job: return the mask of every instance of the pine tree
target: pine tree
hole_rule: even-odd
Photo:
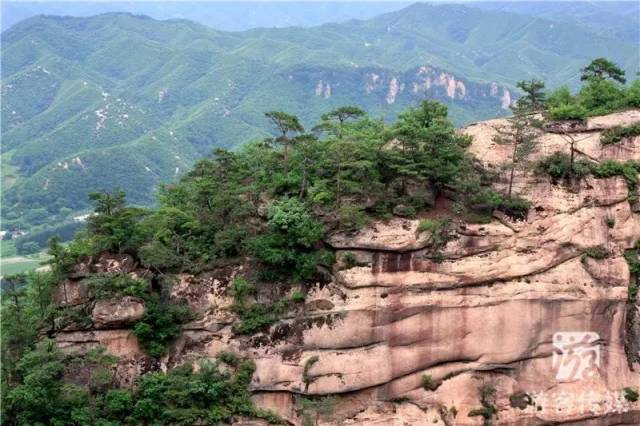
[[[288,150],[290,142],[289,133],[295,133],[293,134],[304,132],[304,129],[299,120],[295,115],[290,114],[280,111],[271,111],[264,114],[276,127],[280,133],[280,136],[274,140],[284,146],[284,170],[285,176],[288,176]]]

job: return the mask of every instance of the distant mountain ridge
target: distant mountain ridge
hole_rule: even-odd
[[[63,221],[87,207],[86,192],[100,188],[124,187],[133,203],[151,203],[158,183],[171,181],[214,147],[232,147],[252,139],[267,136],[270,130],[262,112],[275,108],[297,113],[308,127],[324,112],[340,105],[355,104],[386,118],[427,97],[445,102],[457,124],[506,114],[517,80],[534,77],[543,78],[551,84],[576,83],[579,69],[595,56],[608,56],[630,71],[637,70],[637,49],[633,45],[575,26],[498,11],[484,11],[458,5],[434,6],[420,4],[372,19],[307,28],[258,29],[235,33],[219,31],[185,20],[158,21],[147,17],[115,12],[88,18],[36,17],[25,20],[2,34],[2,123],[3,199],[5,224],[33,225]]]

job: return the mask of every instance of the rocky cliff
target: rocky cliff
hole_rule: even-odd
[[[626,399],[624,389],[640,387],[640,302],[625,254],[640,237],[639,190],[619,176],[599,179],[590,176],[571,182],[553,182],[548,177],[519,172],[515,180],[515,190],[533,204],[524,221],[498,214],[487,224],[468,224],[455,219],[454,236],[443,248],[439,260],[428,254],[431,235],[420,230],[420,220],[446,216],[451,210],[451,200],[438,199],[434,210],[417,219],[396,218],[371,224],[357,233],[332,235],[327,242],[336,252],[338,263],[330,280],[300,289],[307,296],[265,332],[250,336],[237,335],[234,328],[233,298],[228,288],[232,277],[242,273],[241,267],[220,269],[197,275],[176,275],[172,295],[187,300],[199,318],[186,326],[182,336],[163,359],[155,362],[146,356],[127,327],[143,310],[138,300],[105,301],[92,307],[93,328],[58,332],[57,343],[70,352],[100,344],[119,357],[118,376],[124,385],[131,385],[137,375],[155,368],[165,369],[187,362],[214,358],[222,351],[231,351],[254,359],[257,368],[251,385],[257,405],[275,411],[294,425],[303,423],[296,395],[335,395],[338,403],[330,416],[320,416],[318,424],[367,425],[479,424],[532,425],[543,424],[640,425],[640,403]],[[534,158],[567,148],[573,138],[578,156],[594,160],[640,160],[640,137],[605,146],[598,141],[603,130],[640,121],[640,111],[629,111],[591,119],[583,126],[545,132]],[[475,138],[470,149],[486,167],[502,174],[500,166],[510,156],[509,147],[493,142],[496,127],[506,124],[502,119],[474,124],[462,130]],[[126,257],[106,257],[91,265],[78,265],[59,300],[60,304],[84,303],[83,277],[89,271],[121,270],[138,275],[146,273]],[[261,289],[255,299],[269,301],[277,289]]]

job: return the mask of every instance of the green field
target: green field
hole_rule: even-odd
[[[25,256],[20,256],[4,257],[0,258],[0,276],[7,276],[24,272],[32,271],[42,267],[47,267],[41,263],[49,259],[49,256],[43,253],[38,253],[40,254]]]

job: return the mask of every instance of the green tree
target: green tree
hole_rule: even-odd
[[[288,176],[288,152],[290,141],[289,135],[294,132],[294,134],[304,132],[304,129],[299,120],[295,115],[290,114],[280,111],[270,111],[264,114],[280,132],[280,136],[275,139],[275,142],[284,146],[284,172],[285,176]]]
[[[525,169],[528,164],[527,160],[529,156],[536,148],[539,137],[539,133],[538,129],[541,125],[541,122],[533,116],[527,113],[529,106],[523,110],[519,107],[514,110],[515,114],[507,120],[507,126],[500,126],[495,129],[497,133],[494,138],[495,142],[502,145],[510,145],[512,149],[511,157],[509,161],[506,165],[509,171],[509,177],[507,195],[509,201],[512,197],[512,192],[515,169]]]
[[[523,91],[523,96],[519,98],[516,104],[518,109],[522,112],[527,112],[529,113],[541,111],[545,105],[545,95],[544,91],[545,86],[544,81],[533,79],[529,81],[521,81],[517,83],[517,87]]]
[[[624,93],[621,87],[613,81],[599,78],[595,78],[590,80],[580,89],[579,97],[581,105],[584,106],[590,115],[605,114],[612,112],[620,108],[624,105],[625,98]]]
[[[423,101],[418,107],[412,108],[399,115],[398,119],[391,129],[390,136],[392,140],[396,142],[390,151],[393,171],[402,178],[403,192],[406,178],[417,177],[426,179],[437,191],[448,185],[454,185],[460,176],[468,170],[469,163],[465,154],[465,148],[470,144],[470,138],[456,134],[454,127],[447,117],[447,107],[435,101]]]
[[[360,118],[365,115],[365,111],[358,107],[354,106],[343,106],[322,115],[320,124],[318,124],[314,129],[323,130],[328,130],[334,133],[338,138],[342,138],[344,125],[347,120]]]
[[[584,81],[589,81],[595,79],[609,79],[623,84],[626,82],[625,73],[617,64],[605,58],[598,58],[593,60],[590,64],[581,70],[582,71],[581,80]]]
[[[140,243],[136,239],[139,235],[135,225],[146,215],[146,211],[140,208],[126,207],[126,200],[125,193],[119,189],[113,192],[102,191],[89,193],[89,198],[95,203],[94,214],[87,219],[87,230],[89,237],[93,238],[97,245],[99,250],[115,251],[120,252],[136,250]]]

